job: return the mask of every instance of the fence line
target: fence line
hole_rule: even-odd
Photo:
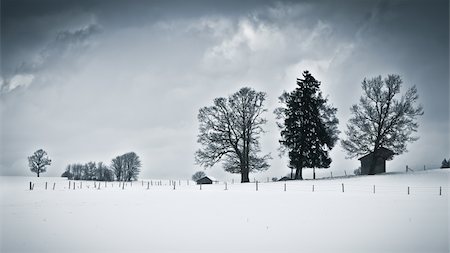
[[[388,194],[423,195],[449,195],[450,190],[450,186],[441,186],[405,185],[400,186],[392,185],[363,184],[347,183],[336,183],[323,185],[319,184],[293,183],[284,182],[283,184],[275,184],[270,182],[262,183],[255,180],[253,190],[247,186],[252,184],[232,184],[232,188],[227,182],[205,185],[205,190],[217,189],[217,186],[224,187],[223,190],[240,190],[244,189],[249,191],[265,191],[269,190],[273,191],[296,192],[341,192],[342,194],[353,193]],[[182,184],[181,180],[176,181],[171,179],[168,183],[163,185],[161,181],[156,181],[153,185],[153,180],[149,181],[142,180],[141,187],[132,187],[132,183],[119,182],[119,189],[126,190],[135,190],[166,189],[169,187],[174,190],[202,190],[203,185],[189,184],[189,180]],[[83,188],[83,181],[80,181],[77,187],[74,181],[68,181],[68,188],[64,187],[64,181],[59,182],[53,182],[52,190],[82,190],[86,191],[91,189],[96,190],[101,190],[101,182],[93,181],[84,181],[87,187]],[[40,190],[48,190],[48,182],[39,182],[42,184],[36,184],[30,181],[28,186],[29,191]],[[107,182],[105,180],[103,190],[114,189],[114,182]],[[107,184],[110,183],[111,187],[109,189]]]

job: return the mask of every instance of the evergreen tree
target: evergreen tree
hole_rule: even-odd
[[[302,168],[328,168],[331,162],[329,155],[329,151],[333,148],[338,138],[339,131],[337,130],[338,120],[335,116],[337,109],[327,104],[327,99],[322,97],[320,90],[320,82],[315,79],[308,71],[303,71],[303,79],[297,79],[297,86],[293,92],[284,92],[279,99],[284,106],[276,109],[275,112],[277,118],[283,121],[277,123],[281,131],[280,149],[283,153],[287,151],[289,158],[289,167],[295,169],[295,179],[302,179]]]
[[[450,168],[450,157],[449,160],[444,159],[442,162],[441,167],[442,168]]]

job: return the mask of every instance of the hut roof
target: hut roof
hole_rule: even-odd
[[[379,147],[375,152],[371,152],[359,158],[358,160],[361,160],[373,155],[375,153],[376,156],[388,160],[386,159],[390,159],[396,153],[391,150],[383,147]]]
[[[213,177],[209,176],[205,176],[201,178],[196,181],[201,180],[207,178],[214,182],[218,182],[218,180]]]

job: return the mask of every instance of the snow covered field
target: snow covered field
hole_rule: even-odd
[[[166,179],[161,186],[150,186],[147,191],[147,180],[136,182],[121,189],[117,182],[100,185],[100,190],[93,187],[94,182],[84,182],[81,190],[78,180],[75,189],[68,189],[68,180],[58,178],[1,177],[0,228],[0,252],[449,252],[449,180],[450,170],[432,170],[405,174],[396,174],[288,182],[284,192],[284,182],[259,183],[257,192],[255,183],[243,184],[227,184],[227,191],[224,184],[203,185],[202,190],[191,182],[188,186],[186,181],[176,182],[175,191]],[[29,191],[29,181],[34,181],[34,191]],[[406,192],[409,185],[410,195]],[[44,189],[48,181],[48,190]],[[55,181],[55,190],[51,190]]]

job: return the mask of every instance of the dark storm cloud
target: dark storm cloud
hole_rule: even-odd
[[[27,82],[21,84],[19,80],[14,83],[14,78],[24,76],[32,77],[30,83],[36,74],[40,71],[50,68],[55,64],[59,64],[60,61],[66,57],[75,54],[80,51],[84,51],[90,47],[92,35],[99,33],[101,29],[97,24],[91,24],[87,26],[73,31],[66,30],[58,32],[53,39],[38,52],[34,56],[30,55],[28,58],[23,60],[19,65],[14,68],[13,76],[9,79],[4,79],[3,83],[0,87],[0,95],[23,85],[28,86]],[[70,64],[66,64],[67,68]],[[4,78],[8,78],[7,74]],[[66,59],[70,62],[71,59]]]
[[[282,90],[292,90],[301,71],[308,68],[323,84],[324,92],[338,109],[342,132],[349,117],[349,106],[357,102],[361,93],[360,84],[363,78],[398,73],[403,77],[405,88],[416,84],[426,112],[420,123],[420,141],[409,146],[410,152],[393,160],[392,167],[402,168],[405,163],[434,166],[449,153],[449,115],[448,42],[449,32],[448,1],[208,1],[59,1],[55,0],[31,1],[1,1],[2,96],[1,94],[0,174],[27,174],[25,157],[38,148],[45,148],[56,162],[48,174],[58,175],[67,163],[101,159],[105,162],[122,152],[135,151],[143,158],[143,177],[187,177],[197,168],[193,163],[197,131],[196,113],[201,106],[209,105],[214,97],[228,95],[245,84],[268,93],[268,110],[272,111]],[[268,114],[268,132],[263,141],[263,150],[276,154],[278,134],[272,115]],[[358,162],[344,160],[342,150],[337,146],[333,152],[333,170],[354,169]],[[268,175],[278,176],[286,172],[286,159],[274,159]],[[218,169],[213,172],[219,177],[226,176]]]

